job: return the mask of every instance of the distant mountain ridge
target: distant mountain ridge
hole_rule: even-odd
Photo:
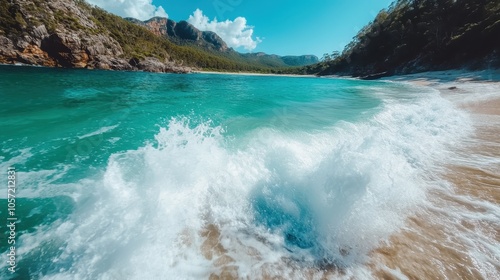
[[[286,64],[292,66],[301,66],[313,64],[319,62],[319,58],[317,56],[313,55],[303,55],[299,56],[282,56],[281,58],[285,63]]]
[[[207,49],[223,52],[228,51],[228,46],[215,32],[207,31],[200,31],[191,24],[186,21],[179,21],[178,23],[170,19],[159,17],[154,17],[146,21],[142,21],[132,18],[124,18],[127,20],[135,24],[142,26],[146,28],[156,35],[166,37],[176,43],[182,44],[187,42]]]
[[[161,37],[165,37],[174,42],[181,45],[194,45],[207,50],[225,53],[229,57],[246,60],[251,63],[257,63],[269,67],[282,67],[305,66],[320,62],[318,57],[313,55],[291,56],[281,56],[262,53],[264,52],[252,53],[239,53],[228,47],[224,40],[214,32],[210,31],[201,31],[186,21],[182,21],[176,22],[170,19],[159,17],[154,17],[146,21],[142,21],[132,18],[125,18],[126,20],[138,25],[146,28],[156,35]]]
[[[290,66],[282,58],[274,59],[252,59],[233,50],[214,32],[201,31],[185,21],[177,22],[163,18],[156,17],[144,22],[132,19],[127,20],[107,12],[82,0],[10,0],[0,2],[0,63],[9,64],[17,63],[55,67],[138,71],[183,73],[202,70],[240,72],[281,73],[287,72]]]
[[[318,56],[313,55],[291,56],[283,56],[268,54],[261,52],[256,53],[250,53],[242,54],[242,56],[248,59],[264,64],[271,66],[282,67],[286,66],[290,67],[297,66],[304,66],[314,64],[319,62]]]

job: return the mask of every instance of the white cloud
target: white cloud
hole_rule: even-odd
[[[142,20],[146,20],[156,16],[163,17],[169,17],[162,6],[156,6],[152,4],[152,0],[86,0],[91,4],[98,6],[110,12],[118,15],[124,17],[131,17]]]
[[[233,21],[227,20],[222,22],[218,22],[217,19],[210,21],[208,17],[204,15],[200,9],[196,9],[196,11],[189,17],[188,22],[202,31],[211,31],[217,34],[226,42],[228,46],[233,48],[244,47],[245,49],[250,51],[256,48],[258,43],[262,41],[260,38],[253,39],[252,37],[254,32],[253,27],[247,25],[247,20],[243,17],[238,17]]]

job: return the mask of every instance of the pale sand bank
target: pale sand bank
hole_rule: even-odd
[[[470,139],[465,140],[464,146],[456,149],[450,162],[444,162],[441,170],[436,173],[450,183],[450,188],[438,188],[428,195],[430,204],[408,219],[406,228],[391,237],[387,243],[373,252],[370,266],[376,273],[376,277],[382,279],[398,279],[397,275],[402,274],[410,279],[500,279],[500,207],[500,73],[496,71],[468,72],[457,71],[426,73],[386,78],[386,80],[411,83],[415,85],[430,87],[440,91],[443,97],[453,102],[456,106],[469,112],[475,130]]]
[[[468,111],[473,122],[475,130],[463,146],[456,148],[450,161],[442,163],[433,178],[449,181],[449,187],[437,187],[427,195],[429,202],[407,219],[406,226],[371,253],[366,266],[373,274],[366,279],[373,277],[377,279],[500,279],[500,205],[500,79],[493,79],[495,73],[470,73],[454,71],[450,72],[438,72],[387,78],[386,80],[410,83],[435,89],[459,108]],[[211,274],[209,279],[239,279],[238,268],[221,241],[221,234],[219,229],[213,225],[208,225],[205,231],[199,234],[206,239],[201,249],[206,259],[214,260],[219,272]],[[283,259],[275,263],[270,263],[262,267],[261,279],[285,279],[277,276],[277,271],[291,269],[296,279],[354,279],[346,275],[342,268],[332,265],[328,266],[308,267],[294,266],[292,261]],[[265,258],[251,247],[242,247],[250,259],[261,260]]]

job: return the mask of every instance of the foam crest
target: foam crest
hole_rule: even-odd
[[[167,275],[174,279],[206,278],[211,274],[230,269],[240,277],[260,278],[264,270],[269,275],[287,274],[298,277],[291,267],[336,267],[344,269],[347,276],[366,272],[361,267],[370,251],[401,226],[414,205],[424,202],[427,185],[426,172],[438,159],[446,156],[446,147],[469,132],[468,119],[435,93],[430,91],[412,102],[400,102],[387,95],[383,110],[372,119],[356,123],[341,122],[321,132],[284,132],[268,128],[258,128],[245,135],[246,139],[235,139],[224,136],[224,129],[209,122],[192,125],[187,118],[173,118],[155,137],[155,141],[141,148],[112,155],[102,178],[86,185],[85,194],[80,198],[75,212],[66,220],[53,223],[50,237],[46,228],[23,236],[23,243],[30,248],[47,246],[51,242],[63,250],[54,256],[54,265],[43,273],[46,279],[118,279],[154,279]],[[233,145],[232,141],[241,141],[245,146]]]

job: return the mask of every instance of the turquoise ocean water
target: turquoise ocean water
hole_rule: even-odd
[[[3,236],[0,246],[2,252],[1,277],[28,279],[205,279],[218,268],[215,258],[206,257],[202,232],[212,226],[220,231],[219,241],[236,266],[240,277],[258,278],[255,273],[265,267],[284,275],[289,267],[339,267],[351,274],[363,273],[361,267],[369,251],[403,225],[404,220],[425,198],[428,171],[445,156],[448,146],[464,136],[466,118],[436,92],[397,83],[325,78],[195,74],[183,75],[0,66],[0,177],[4,183],[0,219],[7,220],[6,185],[8,167],[15,167],[17,176],[17,273],[9,274],[6,255],[9,246]]]

